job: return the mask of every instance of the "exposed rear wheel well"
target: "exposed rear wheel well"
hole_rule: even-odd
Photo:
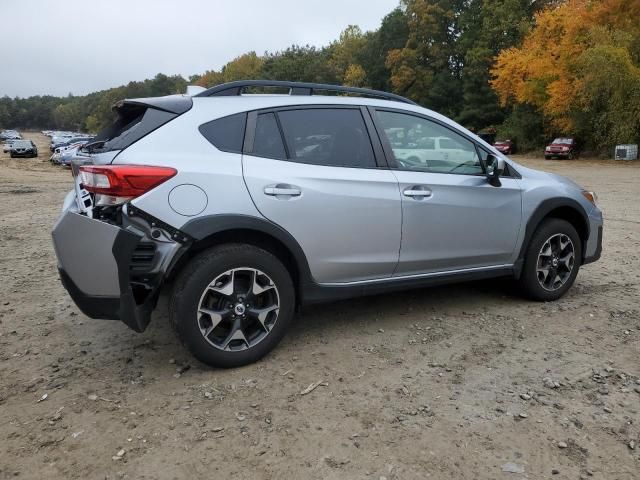
[[[181,257],[171,271],[168,280],[172,280],[193,257],[204,250],[219,245],[233,243],[251,245],[268,251],[277,257],[285,266],[290,274],[296,290],[296,298],[300,299],[299,282],[300,276],[300,272],[294,256],[290,251],[282,242],[268,234],[257,230],[239,228],[217,232],[202,239],[193,244],[189,250]]]

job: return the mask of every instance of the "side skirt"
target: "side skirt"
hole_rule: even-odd
[[[302,285],[302,297],[301,301],[303,305],[326,302],[351,298],[433,286],[492,278],[507,277],[513,277],[516,272],[513,265],[505,265],[496,267],[473,269],[463,271],[447,272],[405,277],[363,282],[340,284],[325,284],[309,283]]]

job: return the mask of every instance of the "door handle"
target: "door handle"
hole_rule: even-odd
[[[264,194],[271,196],[300,196],[302,192],[299,188],[294,186],[288,185],[283,185],[279,184],[274,186],[268,186],[264,188]]]
[[[418,199],[427,198],[432,196],[432,190],[427,187],[417,185],[419,186],[413,186],[406,189],[402,192],[405,196],[414,198]]]

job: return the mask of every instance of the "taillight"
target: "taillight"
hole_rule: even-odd
[[[176,175],[177,171],[173,168],[141,165],[107,165],[103,166],[89,165],[84,165],[79,167],[80,180],[83,187],[88,192],[101,196],[104,201],[95,203],[116,204],[140,196]]]

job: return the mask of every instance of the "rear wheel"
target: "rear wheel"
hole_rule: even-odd
[[[567,221],[554,218],[544,220],[532,237],[526,252],[524,268],[519,282],[525,294],[533,299],[543,301],[551,301],[562,297],[572,285],[578,273],[582,253],[580,237],[574,227]]]
[[[230,244],[213,248],[195,257],[181,273],[176,281],[170,304],[170,319],[180,338],[197,359],[209,365],[224,368],[240,366],[256,361],[275,347],[284,335],[293,318],[295,307],[295,291],[290,274],[280,260],[269,252],[254,246],[238,244]]]

